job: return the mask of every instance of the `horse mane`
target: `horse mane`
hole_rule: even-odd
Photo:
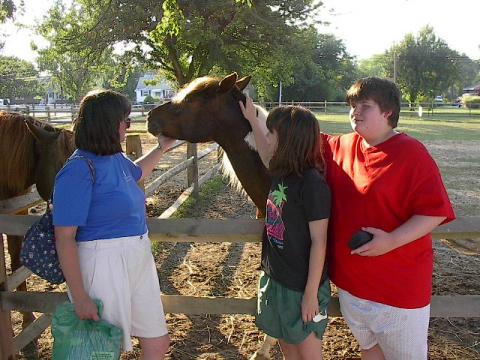
[[[23,122],[28,118],[33,120],[33,118],[17,113],[9,113],[1,110],[0,115],[0,151],[2,155],[0,158],[0,171],[3,175],[0,179],[0,199],[3,199],[22,194],[31,184],[28,180],[33,179],[33,170],[35,167],[35,142],[33,137]],[[22,163],[22,167],[17,165]]]
[[[224,178],[228,180],[230,187],[239,192],[245,195],[247,195],[235,172],[227,154],[223,151],[221,167],[221,172]],[[251,150],[258,152],[257,147],[254,136],[251,130],[243,139],[248,145]],[[258,111],[259,118],[265,122],[268,115],[268,111],[259,105],[255,105]]]
[[[196,79],[191,82],[181,89],[177,94],[171,101],[175,103],[180,103],[191,98],[200,93],[204,94],[205,92],[209,93],[217,90],[221,79],[216,77],[205,76]]]
[[[58,139],[59,144],[64,153],[66,158],[75,151],[76,147],[74,139],[74,135],[72,131],[64,129],[60,133]]]

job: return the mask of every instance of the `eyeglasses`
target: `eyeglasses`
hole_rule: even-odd
[[[129,127],[130,129],[131,121],[131,120],[128,116],[124,121],[126,125],[127,130]]]

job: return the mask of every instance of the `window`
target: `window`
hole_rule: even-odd
[[[150,90],[141,90],[141,96],[146,96],[150,95]]]

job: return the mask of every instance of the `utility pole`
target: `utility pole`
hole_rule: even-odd
[[[277,105],[281,106],[282,100],[282,82],[280,79],[279,84],[279,93],[278,102],[279,104]]]
[[[396,54],[396,50],[394,46],[393,53],[393,82],[396,83],[397,75],[397,71]]]

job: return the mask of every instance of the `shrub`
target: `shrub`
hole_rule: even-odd
[[[464,106],[470,109],[473,109],[480,108],[480,96],[464,96],[462,99]]]
[[[144,100],[143,103],[146,104],[152,104],[159,103],[161,99],[150,96],[152,95],[147,95]]]

